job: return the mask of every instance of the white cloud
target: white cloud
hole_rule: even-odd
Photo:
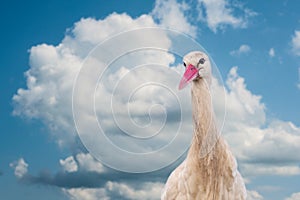
[[[49,127],[51,131],[56,137],[59,144],[64,145],[73,141],[75,131],[74,126],[72,112],[72,89],[75,78],[81,67],[83,60],[89,51],[97,44],[109,36],[123,31],[130,30],[142,27],[154,27],[156,25],[150,16],[144,15],[134,19],[125,14],[113,14],[102,20],[97,20],[90,18],[82,19],[74,25],[74,29],[70,30],[71,34],[66,35],[62,43],[56,46],[43,44],[35,46],[30,49],[30,68],[25,74],[27,81],[27,89],[19,88],[17,94],[13,96],[14,106],[13,114],[35,119],[41,119]],[[167,38],[161,35],[153,34],[146,37],[151,41],[156,41],[168,48],[169,42]],[[161,61],[161,58],[156,57],[157,62]],[[133,39],[138,43],[138,37]]]
[[[247,200],[263,200],[264,199],[263,196],[256,191],[252,190],[248,191],[247,192]]]
[[[126,184],[108,181],[104,188],[81,188],[63,189],[64,193],[72,199],[77,200],[86,200],[109,199],[128,199],[137,200],[142,199],[151,200],[155,200],[160,198],[161,191],[163,187],[163,183],[147,182],[142,184],[138,186],[138,189],[135,188]]]
[[[71,189],[62,189],[65,194],[72,200],[99,200],[97,199],[109,200],[110,198],[106,196],[106,192],[104,188],[73,188]]]
[[[287,200],[299,200],[300,198],[300,192],[296,193],[294,193],[289,197],[284,199]]]
[[[140,199],[155,200],[160,198],[161,192],[163,187],[163,183],[157,183],[147,182],[141,185],[139,189],[135,189],[125,184],[113,182],[108,182],[106,185],[107,190],[112,193],[112,194],[117,195],[126,199],[138,200]]]
[[[64,159],[60,159],[59,162],[60,164],[66,172],[74,172],[78,170],[78,166],[76,162],[73,157],[74,156],[70,156],[63,160]]]
[[[300,56],[300,31],[296,30],[294,33],[294,35],[292,37],[292,50],[295,55]]]
[[[244,44],[240,46],[239,49],[231,51],[230,54],[231,55],[239,55],[249,53],[251,51],[251,47],[248,45]]]
[[[300,128],[296,126],[291,122],[287,122],[276,119],[267,119],[265,112],[265,106],[262,102],[261,96],[255,95],[247,89],[244,78],[240,77],[237,73],[237,68],[235,67],[230,70],[226,83],[228,87],[227,96],[227,120],[226,120],[223,133],[228,142],[231,146],[235,154],[240,161],[240,168],[243,174],[247,176],[270,175],[295,175],[300,173],[300,170],[298,164],[300,157],[292,153],[300,151],[300,146],[298,145],[300,141]]]
[[[60,159],[60,164],[64,170],[64,171],[69,172],[75,172],[79,170],[84,171],[95,172],[100,173],[104,172],[104,166],[98,161],[94,158],[88,153],[78,153],[78,154],[74,156],[70,156],[64,159]]]
[[[80,153],[76,155],[76,160],[78,161],[79,167],[82,170],[96,172],[100,173],[104,172],[104,166],[98,161],[89,154]]]
[[[272,57],[274,57],[275,56],[275,52],[274,48],[270,48],[269,52],[269,56]]]
[[[180,3],[175,0],[156,0],[154,9],[153,9],[152,13],[151,13],[154,18],[158,19],[161,25],[168,28],[174,29],[179,31],[190,35],[194,37],[196,36],[196,27],[189,22],[186,14],[184,13],[190,9],[188,5],[184,2]]]
[[[105,132],[109,132],[108,136],[118,146],[128,152],[147,152],[159,149],[173,138],[180,124],[163,123],[167,120],[166,112],[173,112],[173,117],[180,115],[181,111],[176,95],[180,98],[189,94],[187,90],[179,93],[177,87],[179,76],[175,68],[167,68],[174,60],[174,56],[166,52],[155,50],[143,50],[142,52],[136,51],[114,61],[103,77],[102,82],[95,92],[96,110],[97,115],[101,117],[100,123]],[[109,35],[122,30],[136,29],[140,27],[157,26],[149,15],[144,15],[134,19],[124,14],[113,14],[102,20],[89,19],[82,19],[75,24],[74,28],[68,31],[73,33],[66,36],[60,45],[55,46],[43,44],[30,48],[30,69],[26,72],[27,84],[27,89],[19,89],[13,100],[15,105],[14,114],[36,119],[40,119],[48,126],[60,145],[72,145],[75,136],[75,129],[72,110],[72,91],[74,81],[81,67],[84,57],[89,49]],[[104,61],[100,59],[94,60],[92,56],[84,62],[90,64],[89,74],[79,86],[83,93],[77,95],[74,101],[84,112],[78,121],[83,122],[85,130],[83,133],[91,139],[90,141],[98,143],[94,147],[98,150],[107,154],[106,158],[120,166],[135,167],[139,170],[149,166],[146,161],[133,164],[127,160],[128,158],[113,152],[103,144],[103,140],[87,134],[95,132],[90,130],[98,130],[97,120],[94,116],[94,111],[89,100],[93,98],[95,84],[91,81],[97,79],[105,67]],[[104,60],[114,56],[114,51],[121,52],[125,49],[131,47],[135,49],[146,42],[159,45],[161,49],[169,49],[172,43],[165,32],[153,32],[146,34],[136,34],[126,39],[125,44],[120,45],[119,41],[115,41],[99,55]],[[153,142],[129,140],[121,134],[120,127],[125,131],[138,136],[149,136],[162,128],[165,134],[159,134]],[[162,159],[158,160],[153,157],[153,164],[167,161],[171,159],[176,160],[179,155],[184,152],[184,148],[176,148],[173,157],[167,154],[160,154]],[[137,86],[151,82],[163,83],[167,87],[159,87],[155,85],[146,85],[134,92],[129,102],[129,91],[133,91]],[[181,145],[183,141],[188,145],[190,139],[181,133],[183,138],[173,145],[177,147]],[[134,124],[147,124],[149,116],[154,116],[147,129],[139,128]],[[142,66],[146,63],[158,63],[160,67],[150,66]],[[69,170],[75,170],[74,166],[69,163]],[[114,113],[109,108],[112,100]],[[181,126],[183,130],[192,128],[185,126]],[[99,31],[106,32],[102,34],[94,34]],[[114,90],[115,85],[119,83],[118,88]],[[190,103],[185,97],[184,103]],[[141,67],[133,70],[136,65]],[[130,110],[131,118],[127,117]],[[67,162],[62,164],[67,168]],[[91,122],[96,126],[90,126]],[[169,89],[176,92],[171,93]],[[191,118],[189,114],[187,118]],[[127,163],[125,165],[119,163]]]
[[[27,174],[28,170],[28,165],[23,158],[18,159],[20,160],[10,163],[10,165],[9,166],[13,168],[14,168],[14,173],[17,178],[21,178],[25,176]]]
[[[198,0],[198,7],[199,19],[206,22],[208,26],[213,32],[217,32],[218,29],[225,30],[223,29],[227,26],[231,26],[234,28],[243,28],[247,27],[248,23],[248,18],[257,15],[257,14],[249,9],[243,7],[240,3],[236,3],[234,4],[227,0]],[[234,14],[236,10],[240,10],[242,14],[238,16]]]

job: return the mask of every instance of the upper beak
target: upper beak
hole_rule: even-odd
[[[179,90],[183,89],[186,85],[187,85],[193,80],[197,77],[198,73],[198,69],[194,66],[190,64],[190,65],[187,66],[184,74],[180,82],[179,86]]]

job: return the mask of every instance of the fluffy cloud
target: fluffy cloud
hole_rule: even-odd
[[[227,0],[198,0],[198,4],[199,19],[206,22],[208,26],[212,31],[217,32],[218,29],[225,30],[223,29],[227,26],[231,26],[235,28],[243,28],[247,27],[248,22],[248,18],[256,15],[256,13],[248,9],[243,7],[241,4],[237,3],[234,4]],[[242,14],[239,16],[233,14],[235,9],[240,10]]]
[[[270,48],[269,52],[269,56],[272,57],[274,57],[275,56],[275,52],[274,48]]]
[[[60,159],[59,162],[60,164],[66,172],[74,172],[78,170],[78,166],[74,158],[72,157],[74,156],[70,156],[63,160],[64,159]]]
[[[293,36],[292,37],[292,50],[295,55],[300,56],[300,31],[296,30]]]
[[[239,49],[231,51],[230,54],[233,55],[238,55],[247,53],[251,51],[251,49],[249,45],[244,44],[240,46]]]
[[[258,192],[251,190],[252,191],[247,191],[247,200],[263,200],[264,199],[263,196],[258,193]]]
[[[227,94],[227,118],[223,131],[225,137],[233,149],[234,153],[240,161],[240,168],[243,174],[249,176],[266,175],[264,174],[275,175],[298,175],[300,171],[298,164],[300,160],[300,157],[292,153],[300,150],[299,144],[300,140],[300,128],[296,126],[291,122],[287,122],[276,119],[267,119],[265,112],[265,106],[261,101],[261,96],[256,95],[247,89],[245,79],[239,76],[235,67],[230,70],[228,75],[227,82],[228,89]]]
[[[11,166],[14,170],[14,173],[17,178],[21,178],[25,176],[27,174],[28,170],[28,165],[23,158],[18,159],[20,160],[10,163],[10,168]]]
[[[109,199],[129,199],[136,200],[140,199],[151,200],[155,200],[160,198],[161,190],[164,184],[160,183],[156,183],[148,182],[144,183],[137,188],[135,188],[125,184],[114,182],[110,182],[109,180],[105,186],[105,188],[89,189],[77,188],[79,189],[63,189],[63,190],[71,199],[78,200],[86,200]]]
[[[180,3],[175,0],[157,0],[155,4],[155,6],[152,12],[153,17],[157,19],[158,19],[163,26],[169,28],[177,30],[195,37],[196,35],[196,27],[189,23],[186,14],[184,13],[190,9],[188,5],[184,2]]]
[[[75,200],[99,200],[97,199],[109,200],[109,197],[107,197],[106,192],[104,188],[97,189],[93,188],[87,188],[89,189],[83,188],[73,188],[71,189],[63,189],[63,191],[70,199]]]
[[[296,200],[300,199],[300,192],[298,193],[294,193],[289,197],[284,200]]]
[[[79,154],[60,160],[60,163],[63,171],[60,171],[55,174],[52,174],[46,171],[42,172],[37,175],[33,175],[27,172],[27,163],[26,166],[26,170],[20,170],[20,167],[25,165],[21,159],[12,167],[16,168],[16,176],[22,183],[29,184],[37,184],[55,186],[62,188],[62,190],[70,199],[81,200],[106,199],[150,199],[148,200],[159,199],[163,185],[169,171],[169,169],[165,169],[155,172],[144,174],[140,174],[124,173],[104,167],[100,162],[95,160],[90,154],[79,153]]]
[[[59,161],[63,169],[67,172],[75,172],[79,170],[86,171],[88,171],[100,173],[104,171],[104,166],[98,161],[89,154],[81,153],[78,154],[74,156],[70,156],[64,159],[62,159]]]
[[[168,68],[175,60],[175,56],[165,51],[171,48],[171,40],[164,30],[150,29],[146,31],[137,28],[158,26],[149,15],[143,15],[134,19],[125,14],[113,14],[102,20],[88,19],[81,19],[59,45],[55,46],[43,44],[30,48],[30,69],[25,73],[27,80],[27,89],[19,89],[13,100],[15,105],[14,114],[36,119],[41,119],[50,129],[61,146],[73,145],[76,136],[75,125],[73,121],[73,111],[81,138],[88,149],[92,146],[94,153],[103,157],[114,164],[106,163],[112,167],[121,166],[128,170],[133,167],[140,170],[149,171],[149,159],[156,168],[165,167],[178,158],[188,146],[190,138],[183,134],[187,130],[191,131],[184,119],[191,119],[189,112],[190,106],[185,110],[186,114],[181,120],[185,127],[177,123],[180,119],[181,110],[180,103],[188,106],[188,99],[182,97],[189,95],[188,91],[178,92],[177,87],[179,74],[176,67]],[[123,33],[115,40],[107,40],[101,45],[108,46],[104,48],[100,47],[92,52],[87,59],[84,59],[90,49],[110,35],[126,30],[138,29],[136,31]],[[119,147],[112,151],[109,147],[115,147],[111,143],[94,136],[99,129],[98,122],[111,141]],[[175,150],[171,150],[171,145],[167,153],[160,153],[161,159],[157,160],[154,154],[175,137],[179,138],[172,143]],[[76,171],[74,160],[60,160],[66,171]],[[127,137],[125,133],[138,137],[152,137],[148,141]],[[154,152],[154,153],[139,156],[142,160],[137,161],[135,153],[147,153]],[[72,93],[75,79],[77,83],[72,102]],[[125,156],[117,152],[121,148],[125,154],[130,156]],[[164,134],[150,135],[162,130]],[[103,76],[98,84],[98,79],[103,72]],[[93,102],[94,98],[96,103],[94,111]],[[186,148],[181,148],[184,141]],[[180,128],[181,135],[176,134]],[[82,73],[76,78],[79,71]],[[145,49],[140,48],[144,45]],[[105,67],[109,64],[109,68]],[[78,162],[80,158],[76,158]]]
[[[15,106],[13,114],[27,117],[33,119],[41,119],[49,127],[51,131],[56,137],[58,143],[62,145],[73,142],[75,132],[72,113],[72,89],[75,78],[81,67],[83,60],[94,46],[111,35],[124,31],[144,27],[155,27],[156,25],[151,17],[147,15],[142,15],[141,17],[134,19],[125,14],[112,14],[103,20],[96,20],[91,18],[83,19],[76,23],[70,34],[66,35],[61,44],[56,46],[44,44],[35,46],[30,49],[30,68],[25,74],[27,81],[27,89],[19,89],[13,99]],[[168,48],[168,42],[160,35],[154,35],[147,38],[162,44],[166,44],[165,48]],[[162,59],[157,59],[158,62]]]

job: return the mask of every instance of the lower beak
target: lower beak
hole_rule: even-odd
[[[190,64],[191,65],[188,65],[182,78],[179,85],[179,90],[183,89],[185,87],[193,80],[197,77],[198,73],[198,69],[194,66]]]

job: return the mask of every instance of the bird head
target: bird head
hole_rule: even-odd
[[[204,79],[210,83],[211,79],[211,66],[209,58],[205,53],[198,51],[194,51],[187,54],[183,57],[183,64],[186,69],[184,74],[181,80],[179,85],[179,89],[182,89],[192,81],[196,81],[200,79]]]

